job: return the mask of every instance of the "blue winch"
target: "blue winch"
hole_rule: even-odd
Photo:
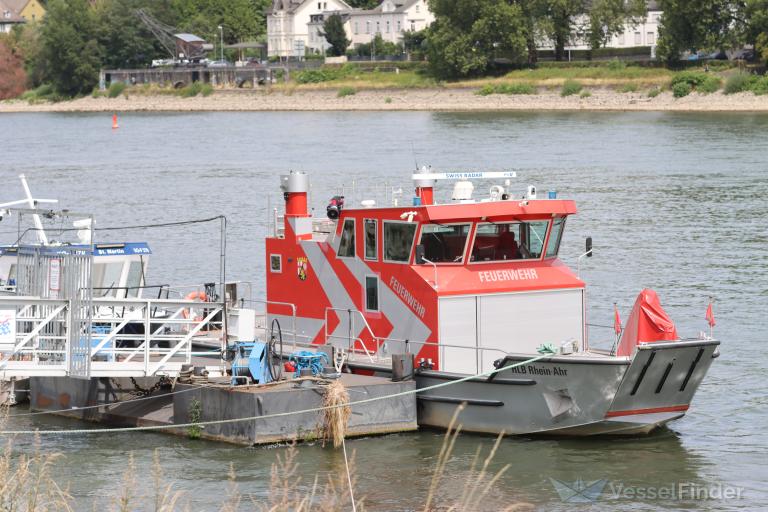
[[[231,365],[232,376],[231,385],[246,384],[251,382],[263,384],[274,380],[271,366],[269,344],[264,342],[255,341],[253,342],[238,342],[235,346],[235,356]]]
[[[239,341],[233,346],[229,346],[227,352],[232,361],[231,368],[232,377],[231,382],[232,386],[254,383],[263,384],[280,380],[282,376],[282,333],[278,319],[273,319],[271,327],[269,342],[255,341]]]

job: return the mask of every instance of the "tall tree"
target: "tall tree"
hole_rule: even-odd
[[[44,80],[50,82],[58,93],[68,97],[90,92],[97,83],[101,57],[100,50],[96,37],[96,26],[93,13],[87,0],[51,0],[48,4],[47,13],[42,23],[41,32],[42,47],[41,56],[44,62],[45,70]]]
[[[179,29],[191,32],[209,41],[218,41],[219,35],[218,26],[222,26],[225,43],[233,43],[257,39],[265,33],[266,26],[265,17],[266,10],[271,3],[269,0],[172,0],[172,5],[179,18],[178,23]]]
[[[684,50],[719,49],[737,44],[744,35],[744,6],[742,0],[661,0],[662,14],[659,28],[658,55],[669,60],[678,59]]]
[[[763,61],[768,61],[768,0],[747,0],[745,9],[746,31],[745,39],[747,43],[753,44],[757,53]]]
[[[102,0],[94,7],[97,26],[97,39],[103,51],[103,66],[109,68],[132,68],[148,66],[153,58],[167,57],[166,53],[154,36],[136,16],[135,11],[140,8],[146,9],[154,14],[167,2],[148,0]]]
[[[340,56],[344,55],[351,41],[347,38],[343,20],[340,14],[336,13],[329,16],[323,24],[322,35],[330,45],[329,52],[332,56]]]
[[[23,58],[19,52],[17,47],[14,46],[10,36],[0,35],[0,71],[0,100],[17,97],[25,90],[26,77]]]
[[[526,52],[526,26],[521,7],[509,0],[430,0],[430,8],[435,15],[435,21],[429,29],[427,40],[430,65],[437,76],[449,78],[481,74],[487,71],[492,64],[495,56],[502,55],[519,61]]]
[[[421,52],[425,46],[425,42],[427,35],[427,30],[426,29],[419,31],[407,30],[403,32],[403,40],[402,42],[404,51],[408,54],[409,60],[414,52]]]

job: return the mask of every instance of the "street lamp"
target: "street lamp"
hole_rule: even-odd
[[[224,47],[223,38],[223,26],[219,24],[218,29],[220,33],[220,60],[223,64],[224,60],[223,51]]]

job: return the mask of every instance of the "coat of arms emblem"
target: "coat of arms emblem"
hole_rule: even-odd
[[[307,280],[308,266],[308,259],[305,257],[297,257],[297,274],[299,279],[303,281]]]

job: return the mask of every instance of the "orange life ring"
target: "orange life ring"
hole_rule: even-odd
[[[203,302],[208,302],[209,299],[205,292],[201,291],[193,291],[186,295],[184,299],[187,300],[199,300]],[[186,308],[182,312],[182,318],[189,319],[191,312],[190,308]],[[201,316],[196,316],[192,319],[196,322],[201,322],[204,318]]]

